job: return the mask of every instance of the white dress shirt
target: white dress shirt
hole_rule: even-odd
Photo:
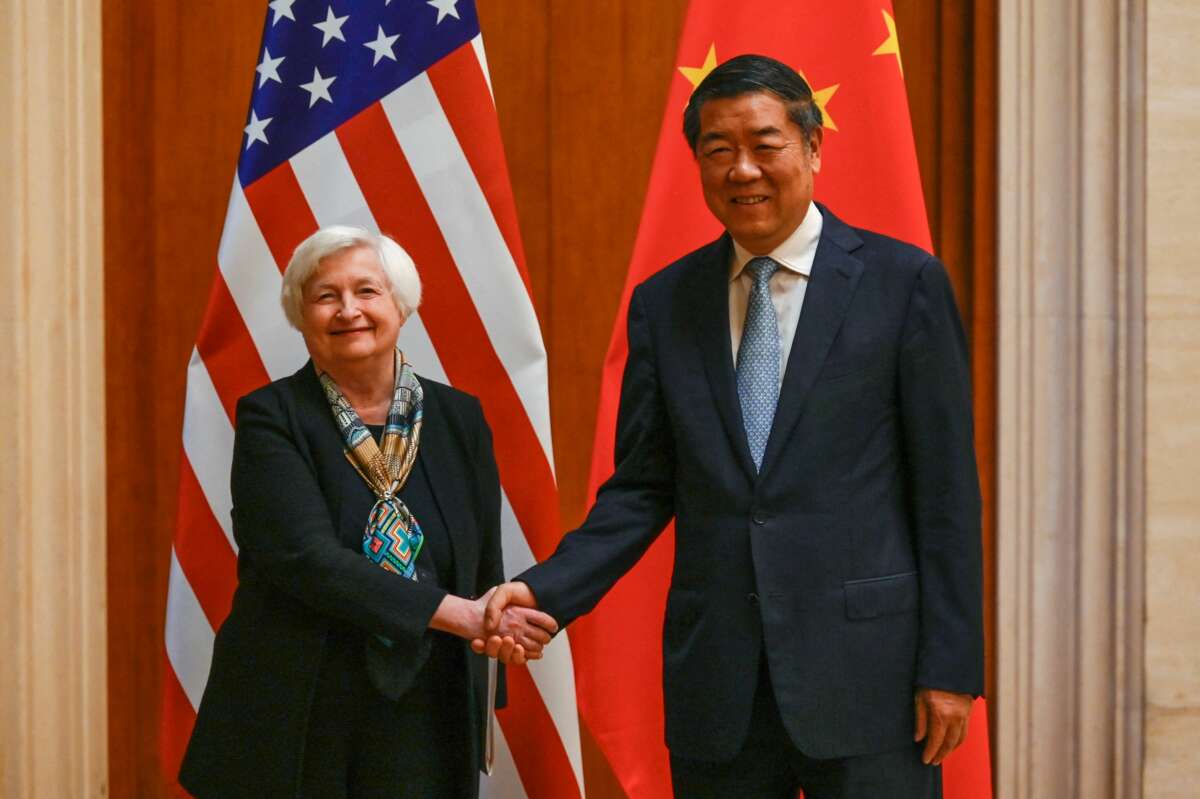
[[[769,289],[777,320],[780,343],[780,364],[779,375],[781,383],[785,373],[806,290],[823,224],[823,219],[815,203],[810,202],[807,212],[801,223],[785,241],[767,255],[781,265],[770,280]],[[733,256],[730,268],[729,299],[730,336],[733,360],[735,367],[744,326],[750,292],[752,288],[752,278],[745,270],[746,264],[755,256],[734,240]]]

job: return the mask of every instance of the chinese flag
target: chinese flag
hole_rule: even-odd
[[[666,264],[716,238],[723,231],[703,202],[696,165],[681,133],[681,115],[691,91],[716,64],[743,53],[765,54],[789,64],[806,78],[824,115],[822,170],[815,180],[815,195],[845,221],[931,249],[931,244],[905,92],[902,62],[890,0],[827,2],[807,0],[793,2],[692,0],[683,29],[639,231],[604,369],[590,481],[592,495],[613,470],[613,442],[621,377],[627,353],[625,314],[632,289]],[[661,633],[666,590],[672,565],[673,533],[669,529],[591,614],[574,623],[571,632],[580,713],[630,799],[671,796],[667,751],[663,743]],[[986,708],[980,699],[972,716],[968,740],[944,765],[946,799],[991,799],[991,785]],[[613,641],[621,641],[619,657],[612,654]]]

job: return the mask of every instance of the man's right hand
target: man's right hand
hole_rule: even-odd
[[[484,627],[489,636],[486,640],[479,638],[472,640],[471,647],[474,652],[496,658],[501,651],[504,640],[501,635],[505,611],[510,605],[536,609],[538,605],[535,597],[528,585],[522,582],[508,582],[496,587],[490,593],[484,615]],[[557,625],[550,617],[538,614],[548,622],[548,627],[539,618],[538,623],[550,634],[557,632]]]

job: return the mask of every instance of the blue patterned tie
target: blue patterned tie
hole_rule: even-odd
[[[736,378],[744,425],[750,449],[756,468],[760,469],[777,404],[779,391],[780,349],[777,317],[770,297],[769,282],[779,265],[768,256],[751,259],[745,267],[753,279],[736,365]]]

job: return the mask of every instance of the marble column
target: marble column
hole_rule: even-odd
[[[1000,0],[998,277],[999,337],[997,661],[996,795],[1008,799],[1102,799],[1141,796],[1142,758],[1145,463],[1145,0]]]
[[[1200,593],[1200,390],[1200,158],[1200,7],[1192,0],[1149,0],[1147,27],[1147,225],[1146,332],[1147,346],[1146,527],[1145,740],[1144,795],[1156,799],[1182,799],[1200,794]]]
[[[6,251],[0,265],[0,384],[5,434],[0,453],[0,616],[0,795],[7,797],[99,797],[107,794],[104,405],[100,41],[100,0],[44,0],[5,3],[0,41],[0,237]]]

